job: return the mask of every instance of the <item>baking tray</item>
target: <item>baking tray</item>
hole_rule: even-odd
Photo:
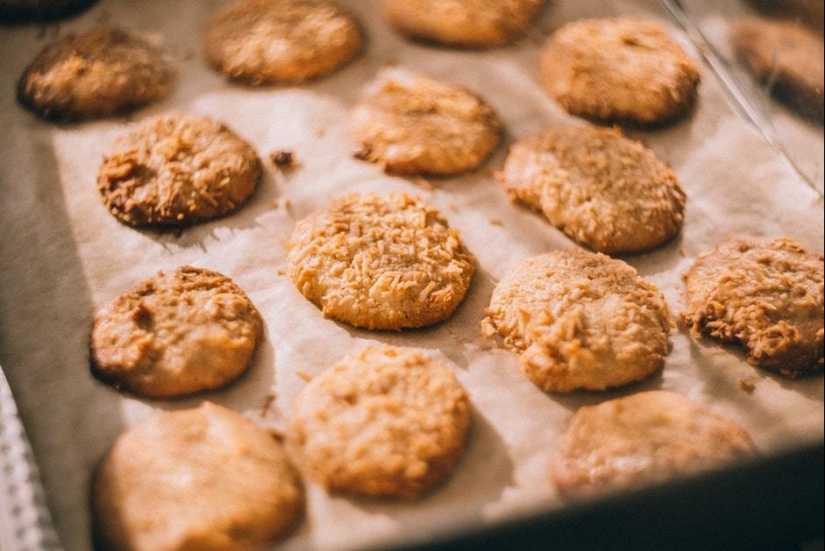
[[[106,145],[132,121],[119,120],[67,127],[48,125],[24,113],[14,102],[12,85],[28,59],[54,36],[108,22],[164,35],[181,63],[181,84],[170,101],[134,115],[134,120],[173,108],[220,114],[231,126],[251,103],[290,121],[287,107],[279,111],[270,97],[299,102],[303,96],[293,89],[247,90],[231,86],[205,68],[197,47],[199,27],[218,1],[162,3],[104,0],[82,16],[56,25],[0,28],[2,82],[0,122],[7,130],[0,138],[3,201],[0,248],[0,358],[13,392],[0,392],[2,487],[2,551],[37,549],[85,550],[89,531],[84,492],[91,469],[111,442],[126,426],[159,410],[193,406],[202,397],[168,404],[122,398],[89,378],[85,337],[93,306],[160,268],[170,269],[186,260],[237,275],[246,264],[216,259],[225,244],[247,230],[247,221],[218,224],[179,237],[159,238],[137,233],[134,241],[118,242],[116,233],[128,231],[93,211],[86,225],[77,222],[91,195],[84,187]],[[331,151],[336,126],[380,66],[392,62],[472,87],[495,105],[508,127],[507,143],[567,118],[543,95],[535,80],[535,62],[544,37],[564,21],[587,16],[645,13],[670,19],[687,47],[707,63],[699,112],[687,121],[662,131],[640,134],[681,175],[694,203],[685,237],[663,251],[629,260],[647,277],[662,285],[675,309],[681,291],[672,281],[699,251],[692,238],[705,243],[722,238],[722,232],[793,236],[818,250],[822,250],[822,202],[784,148],[749,114],[745,86],[727,78],[732,66],[707,31],[706,12],[687,6],[641,0],[555,2],[524,41],[515,47],[479,53],[458,52],[403,42],[374,16],[375,2],[345,3],[368,25],[369,52],[341,73],[302,88],[320,99],[317,119],[309,115],[301,122],[320,124],[312,138],[334,162],[316,167],[300,139],[291,140],[286,122],[277,137],[258,127],[245,129],[263,154],[277,146],[294,147],[307,162],[292,182],[272,173],[251,206],[252,223],[281,216],[284,228],[338,189],[356,185],[372,189],[417,189],[353,162],[346,152]],[[286,548],[530,549],[665,548],[795,548],[822,538],[822,377],[793,384],[755,371],[732,352],[710,345],[693,343],[682,329],[676,334],[674,358],[689,352],[731,371],[711,374],[671,359],[663,376],[638,388],[678,388],[741,420],[761,434],[765,458],[736,468],[579,506],[562,506],[555,500],[531,496],[494,515],[482,516],[468,503],[469,514],[444,498],[487,482],[480,466],[489,465],[494,478],[508,460],[497,437],[496,405],[481,390],[473,395],[479,403],[474,441],[453,482],[411,509],[430,509],[445,522],[413,517],[407,530],[377,538],[351,539],[336,547],[333,534],[317,540],[306,526],[285,543]],[[465,305],[457,312],[458,324],[474,325],[494,282],[511,259],[487,256],[503,239],[498,232],[528,236],[513,247],[515,258],[571,245],[541,220],[504,202],[491,173],[503,161],[504,147],[483,172],[467,178],[431,182],[437,191],[427,192],[468,239],[483,268]],[[270,330],[270,346],[256,362],[288,365],[291,354],[307,356],[321,369],[350,346],[376,339],[401,344],[429,343],[462,368],[465,382],[474,370],[525,393],[525,407],[554,401],[553,415],[562,419],[577,407],[619,394],[549,398],[531,388],[516,371],[494,379],[488,365],[464,367],[457,340],[471,340],[476,330],[449,324],[429,336],[378,336],[331,327],[337,350],[328,356],[309,350],[308,342],[284,338]],[[255,416],[269,394],[268,377],[284,383],[280,371],[252,374],[227,392],[205,396]],[[757,397],[805,396],[805,405],[760,403],[758,414],[737,386],[744,377],[757,382]],[[278,309],[263,299],[270,329],[280,320],[316,313],[298,300]],[[141,239],[170,252],[163,262],[141,264]],[[342,505],[310,487],[313,517]],[[370,515],[403,516],[405,506],[362,506]],[[86,244],[100,242],[96,233],[113,235],[113,243],[92,255]],[[514,365],[507,352],[480,349],[501,364]],[[542,445],[553,441],[564,423],[553,422],[553,430],[536,438]],[[305,194],[301,188],[324,176],[333,182]],[[796,418],[814,415],[821,419],[812,427],[800,427]],[[264,296],[249,275],[252,299]],[[721,56],[724,71],[713,65],[708,53]],[[475,226],[488,227],[483,237],[467,231]],[[465,186],[480,184],[482,191],[469,193]],[[30,435],[32,453],[23,435],[23,424]],[[275,415],[258,419],[277,426]],[[485,458],[488,444],[497,452]],[[709,161],[720,166],[702,170]],[[808,129],[821,139],[821,129]]]

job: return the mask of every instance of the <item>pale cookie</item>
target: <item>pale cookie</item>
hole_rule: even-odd
[[[825,117],[825,42],[821,34],[793,22],[751,18],[737,22],[732,30],[732,41],[737,56],[758,82],[767,86],[776,97],[802,113],[821,120]]]
[[[146,105],[160,100],[169,94],[177,80],[177,71],[160,46],[144,37],[114,28],[98,28],[82,35],[69,34],[44,48],[27,67],[18,81],[17,98],[22,105],[44,119],[66,122],[107,117],[128,113]]]
[[[442,480],[453,468],[463,450],[470,421],[470,402],[466,392],[449,369],[420,350],[382,346],[371,347],[356,355],[348,357],[310,382],[296,398],[290,421],[290,438],[299,450],[311,476],[330,491],[372,497],[416,498]]]
[[[452,229],[437,210],[420,199],[401,193],[394,193],[383,197],[371,194],[351,194],[335,201],[328,207],[311,215],[298,223],[288,243],[289,275],[301,293],[324,311],[324,316],[361,328],[373,330],[398,330],[430,326],[448,319],[462,301],[470,286],[474,270],[474,258],[466,249],[457,230]]]
[[[75,15],[91,6],[97,0],[0,0],[0,24],[9,23],[21,23],[47,21],[69,17]]]
[[[553,34],[545,47],[540,61],[542,83],[552,97],[571,114],[598,121],[634,124],[644,126],[665,124],[686,115],[696,102],[700,73],[696,64],[668,34],[666,28],[659,23],[638,18],[624,18],[582,20],[567,24]]]
[[[361,159],[380,164],[389,172],[399,174],[445,176],[458,174],[476,169],[495,151],[501,140],[502,126],[494,110],[481,99],[464,88],[443,83],[399,69],[384,70],[354,111],[352,126],[353,135],[359,146],[356,156]]]
[[[98,188],[109,211],[122,222],[136,227],[186,227],[230,214],[245,204],[257,187],[262,174],[262,166],[255,149],[222,124],[206,117],[173,114],[158,116],[144,122],[129,134],[118,140],[114,152],[105,157],[98,173]]]
[[[216,272],[187,266],[168,274],[162,272],[129,290],[98,310],[95,315],[91,335],[91,361],[93,373],[100,379],[121,389],[150,398],[170,398],[220,388],[235,380],[250,367],[257,346],[262,337],[262,318],[245,293],[228,278]]]
[[[118,438],[98,466],[92,483],[91,498],[96,549],[103,551],[184,551],[188,550],[251,551],[283,538],[299,521],[304,509],[304,491],[298,473],[280,443],[244,416],[214,404],[205,403],[196,409],[162,413],[133,427]]]
[[[702,472],[718,469],[754,456],[756,452],[750,436],[737,422],[726,418],[678,394],[662,391],[651,391],[609,401],[596,406],[582,408],[575,414],[560,441],[551,461],[550,476],[562,496],[569,499],[590,498],[623,490],[631,490]]]
[[[360,28],[356,20],[333,3],[326,0],[235,0],[219,10],[209,19],[203,34],[203,49],[209,63],[232,80],[252,85],[261,85],[277,83],[299,83],[326,75],[340,68],[355,57],[362,49],[364,41]]]
[[[686,276],[688,308],[681,316],[694,333],[741,345],[746,349],[748,363],[792,378],[823,370],[823,320],[825,313],[823,306],[823,255],[809,251],[791,239],[764,240],[732,239],[699,258]]]
[[[384,0],[384,12],[390,24],[400,32],[414,39],[461,47],[481,48],[505,45],[521,37],[537,17],[543,4],[543,0],[511,0],[504,2],[496,0]]]
[[[624,137],[619,130],[594,128],[586,126],[557,127],[542,134],[525,139],[512,146],[503,174],[504,183],[512,198],[544,213],[550,222],[578,243],[605,254],[626,254],[647,251],[669,241],[679,233],[683,224],[686,196],[676,175],[650,150],[640,143]]]
[[[521,367],[530,380],[545,391],[565,393],[579,389],[599,391],[643,380],[662,369],[668,352],[668,341],[671,324],[668,306],[662,293],[653,285],[643,280],[630,265],[601,254],[574,250],[548,253],[524,261],[512,268],[496,287],[481,330],[486,337],[503,337],[504,344],[519,355]]]

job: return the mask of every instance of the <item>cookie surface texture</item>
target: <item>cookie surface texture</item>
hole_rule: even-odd
[[[655,154],[640,143],[624,137],[619,130],[572,126],[555,128],[540,135],[529,137],[512,146],[503,174],[503,180],[512,198],[544,213],[551,223],[577,242],[595,251],[611,254],[636,253],[652,249],[670,240],[678,234],[683,224],[686,196],[677,177]]]
[[[18,81],[17,98],[22,105],[44,119],[62,122],[101,118],[127,113],[166,97],[171,91],[177,80],[177,71],[160,46],[141,36],[118,29],[101,27],[80,35],[71,34],[59,39],[42,50],[26,68]]]
[[[470,421],[470,402],[466,392],[449,369],[440,362],[425,355],[421,350],[376,345],[343,360],[310,382],[296,398],[290,422],[290,440],[299,448],[313,478],[330,491],[372,497],[416,498],[443,479],[453,467],[463,450]]]
[[[7,23],[23,23],[41,21],[50,21],[75,15],[94,4],[97,0],[0,0],[0,24]]]
[[[822,121],[825,116],[825,41],[822,35],[797,23],[757,18],[750,18],[738,22],[732,29],[732,40],[737,56],[758,82],[770,86],[772,94],[802,113]]]
[[[448,176],[475,170],[495,151],[501,140],[502,126],[494,110],[480,98],[464,88],[443,83],[399,69],[384,70],[353,111],[352,134],[359,145],[358,158],[381,165],[392,174]]]
[[[459,47],[480,48],[498,46],[510,43],[521,37],[538,15],[543,4],[543,0],[513,0],[505,2],[487,0],[384,0],[384,12],[391,25],[403,34],[415,39]]]
[[[741,344],[746,350],[748,363],[792,378],[823,370],[823,269],[823,255],[811,252],[791,239],[782,238],[773,240],[732,239],[706,254],[699,257],[687,275],[688,308],[681,316],[694,333],[728,342]]]
[[[222,217],[235,211],[246,203],[257,187],[262,173],[261,163],[254,148],[224,125],[207,117],[171,114],[158,116],[143,122],[128,135],[118,140],[113,152],[105,158],[98,172],[98,189],[108,210],[123,223],[136,227],[180,228]]]
[[[185,266],[172,273],[162,273],[132,288],[96,312],[91,335],[91,361],[93,371],[98,378],[115,386],[142,396],[154,398],[169,398],[220,388],[235,380],[250,367],[257,346],[262,337],[262,320],[258,311],[243,291],[228,278],[214,271]]]
[[[756,453],[750,435],[736,422],[722,416],[691,400],[675,393],[663,391],[651,391],[609,401],[596,406],[582,408],[577,412],[560,440],[551,462],[551,479],[563,497],[570,499],[582,499],[663,482],[676,477],[717,469],[752,456]]]
[[[459,232],[453,229],[436,209],[418,198],[402,193],[393,193],[384,197],[372,194],[352,194],[342,198],[298,223],[288,243],[289,275],[301,293],[322,309],[324,316],[361,328],[372,330],[399,330],[431,326],[449,318],[461,302],[469,289],[474,271],[474,258],[462,244]]]
[[[262,85],[280,83],[299,83],[326,75],[340,68],[355,57],[362,49],[364,40],[357,20],[328,0],[235,0],[215,13],[208,21],[203,33],[203,49],[209,63],[232,80],[251,85]]]
[[[542,53],[540,64],[543,85],[550,94],[569,113],[592,120],[648,126],[665,124],[686,115],[696,102],[698,86],[701,78],[697,65],[667,33],[666,28],[657,22],[630,17],[626,18],[584,20],[570,23],[553,33]]]
[[[564,393],[580,389],[597,391],[621,386],[648,378],[663,367],[668,351],[668,340],[671,327],[668,307],[662,294],[656,287],[640,278],[635,269],[623,262],[597,253],[574,250],[552,252],[528,259],[514,266],[499,283],[494,292],[481,329],[486,337],[502,337],[504,345],[519,354],[521,368],[530,380],[545,391]]]
[[[196,409],[162,413],[137,425],[120,436],[98,466],[92,485],[92,505],[97,548],[109,551],[182,551],[186,550],[249,551],[283,538],[300,519],[304,508],[304,491],[297,472],[280,443],[244,416],[217,405],[206,403]]]

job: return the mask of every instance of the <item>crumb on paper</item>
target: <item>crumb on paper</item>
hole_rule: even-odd
[[[678,251],[679,255],[683,258],[687,258],[687,253],[683,246],[681,247],[680,247]]]
[[[311,374],[307,372],[302,370],[298,370],[297,372],[296,370],[296,375],[308,383],[312,381],[314,378]]]
[[[283,277],[287,275],[285,271],[283,270],[278,270],[276,273],[278,277]]]
[[[277,400],[277,396],[274,392],[270,392],[266,397],[263,405],[260,412],[260,417],[266,417],[269,413],[272,407]]]
[[[424,178],[416,178],[412,182],[417,186],[427,191],[433,191],[436,189],[430,181]]]
[[[272,428],[268,428],[267,431],[276,441],[281,442],[285,441],[286,440],[286,436],[283,431],[276,429]]]
[[[504,223],[502,219],[498,218],[492,218],[489,223],[493,226],[499,227],[503,227]]]
[[[755,391],[756,387],[756,381],[751,379],[744,379],[739,382],[741,390],[749,394],[751,394]]]

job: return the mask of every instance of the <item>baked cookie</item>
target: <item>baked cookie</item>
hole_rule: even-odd
[[[65,122],[108,117],[127,113],[167,97],[177,80],[177,71],[161,46],[143,37],[120,29],[100,27],[82,35],[69,34],[44,48],[27,67],[18,81],[17,98],[23,106],[44,119]]]
[[[583,407],[575,414],[560,441],[551,461],[550,473],[552,481],[564,498],[589,498],[622,490],[634,489],[701,472],[717,469],[752,456],[756,453],[750,436],[740,425],[678,394],[664,391],[650,391],[612,400],[593,407]]]
[[[623,262],[598,253],[573,250],[551,252],[523,261],[508,272],[495,289],[481,330],[487,338],[502,336],[506,346],[519,354],[521,367],[530,380],[545,391],[565,393],[579,389],[599,391],[643,380],[662,369],[668,352],[668,341],[671,324],[669,310],[663,295],[656,287],[640,278],[635,269]]]
[[[230,279],[214,271],[186,266],[170,274],[164,272],[130,289],[96,312],[91,333],[91,361],[93,373],[100,379],[117,387],[149,398],[170,398],[220,388],[235,380],[250,367],[257,346],[262,337],[262,318],[245,293]]]
[[[203,33],[203,50],[209,63],[232,80],[251,85],[261,85],[277,83],[299,83],[326,75],[338,69],[354,58],[362,49],[364,40],[359,26],[355,19],[328,0],[235,0],[219,10],[209,19]]]
[[[254,148],[236,135],[226,126],[207,117],[173,114],[158,116],[144,122],[128,135],[117,142],[114,152],[105,157],[97,176],[98,188],[109,211],[122,222],[136,227],[185,227],[224,216],[235,211],[245,203],[256,189],[262,173],[262,165]]]
[[[503,180],[511,198],[544,213],[550,222],[578,243],[605,254],[621,254],[642,252],[663,244],[677,235],[683,224],[686,197],[676,175],[650,150],[640,143],[626,138],[616,129],[604,129],[585,126],[571,126],[551,129],[543,134],[527,138],[513,145],[503,170]]]
[[[802,113],[821,120],[825,117],[825,41],[821,34],[793,22],[755,18],[749,18],[736,23],[731,31],[732,41],[737,56],[758,82],[768,86],[776,97]]]
[[[67,17],[74,15],[86,9],[96,2],[96,0],[0,0],[0,23],[21,23],[37,21],[50,21]]]
[[[668,34],[666,28],[657,22],[631,17],[583,20],[570,23],[553,33],[542,53],[540,63],[542,83],[551,96],[571,114],[598,121],[633,124],[643,126],[665,124],[686,115],[696,102],[698,86],[701,78],[697,65]]]
[[[797,242],[785,238],[768,241],[732,239],[706,254],[700,256],[686,276],[688,308],[681,316],[694,333],[745,346],[750,364],[793,378],[823,370],[823,320],[825,313],[823,306],[823,255],[810,252]]]
[[[384,0],[384,12],[390,24],[400,32],[414,39],[461,47],[481,48],[498,46],[510,43],[521,37],[538,15],[543,4],[543,0],[511,0],[506,2],[486,0]]]
[[[449,318],[461,302],[469,289],[474,271],[474,258],[461,242],[459,231],[452,229],[436,209],[418,198],[402,193],[394,193],[383,197],[372,194],[349,194],[299,222],[287,244],[289,275],[301,293],[324,311],[324,316],[369,330],[398,330],[431,326]]]
[[[470,420],[471,407],[467,393],[449,369],[420,350],[377,345],[347,358],[313,380],[297,395],[289,423],[289,437],[299,450],[312,477],[330,491],[372,497],[416,498],[445,478],[457,461],[464,447]]]
[[[360,146],[355,156],[366,161],[382,164],[387,172],[410,175],[449,176],[477,169],[495,150],[501,141],[502,126],[494,110],[481,99],[464,88],[446,84],[399,69],[389,69],[383,71],[354,110],[352,127],[354,138]]]
[[[268,433],[240,414],[210,403],[205,403],[196,409],[163,413],[135,426],[119,437],[98,466],[92,483],[91,498],[96,549],[115,551],[182,551],[187,550],[248,551],[283,538],[301,517],[304,507],[304,491],[297,472],[282,446]]]

